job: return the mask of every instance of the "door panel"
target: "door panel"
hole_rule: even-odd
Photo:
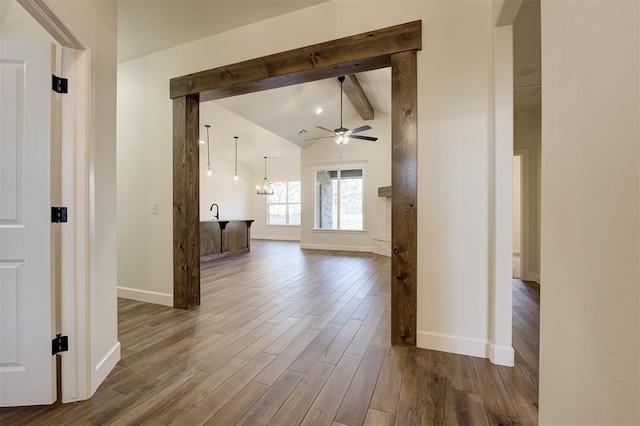
[[[50,404],[56,400],[55,357],[51,355],[51,340],[54,335],[54,293],[52,289],[51,232],[50,214],[51,204],[51,82],[52,64],[55,58],[52,44],[48,42],[24,42],[0,40],[0,333],[0,406]]]

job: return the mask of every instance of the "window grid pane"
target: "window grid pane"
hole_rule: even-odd
[[[267,197],[267,224],[276,225],[300,225],[300,181],[282,181],[280,182],[271,182],[275,193]]]
[[[353,169],[351,170],[326,170],[316,171],[315,176],[316,199],[315,208],[315,228],[322,229],[364,230],[363,213],[363,169]]]

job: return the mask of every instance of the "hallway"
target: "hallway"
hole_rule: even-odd
[[[296,242],[252,241],[252,251],[246,255],[230,257],[202,267],[202,304],[197,310],[185,311],[123,299],[119,300],[119,337],[122,347],[122,359],[90,401],[46,407],[27,407],[0,410],[0,423],[16,425],[141,424],[213,425],[306,424],[330,425],[537,424],[539,313],[539,285],[513,280],[513,345],[516,351],[516,367],[498,367],[483,359],[412,348],[390,346],[390,325],[389,258],[371,254],[301,250]]]

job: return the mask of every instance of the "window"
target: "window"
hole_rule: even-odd
[[[363,169],[353,169],[343,170],[338,169],[334,170],[315,170],[315,228],[320,229],[349,230],[364,230],[363,211]]]
[[[289,181],[287,182],[273,182],[272,185],[274,191],[274,195],[269,195],[267,199],[267,204],[268,214],[267,223],[271,225],[300,225],[301,211],[301,188],[300,181]]]

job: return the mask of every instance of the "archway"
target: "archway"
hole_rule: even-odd
[[[174,308],[190,309],[200,304],[199,179],[198,164],[199,103],[216,99],[388,67],[392,68],[392,219],[391,326],[392,344],[416,345],[417,278],[417,54],[422,42],[421,20],[364,33],[171,79],[170,84],[170,96],[173,101],[173,170]]]

